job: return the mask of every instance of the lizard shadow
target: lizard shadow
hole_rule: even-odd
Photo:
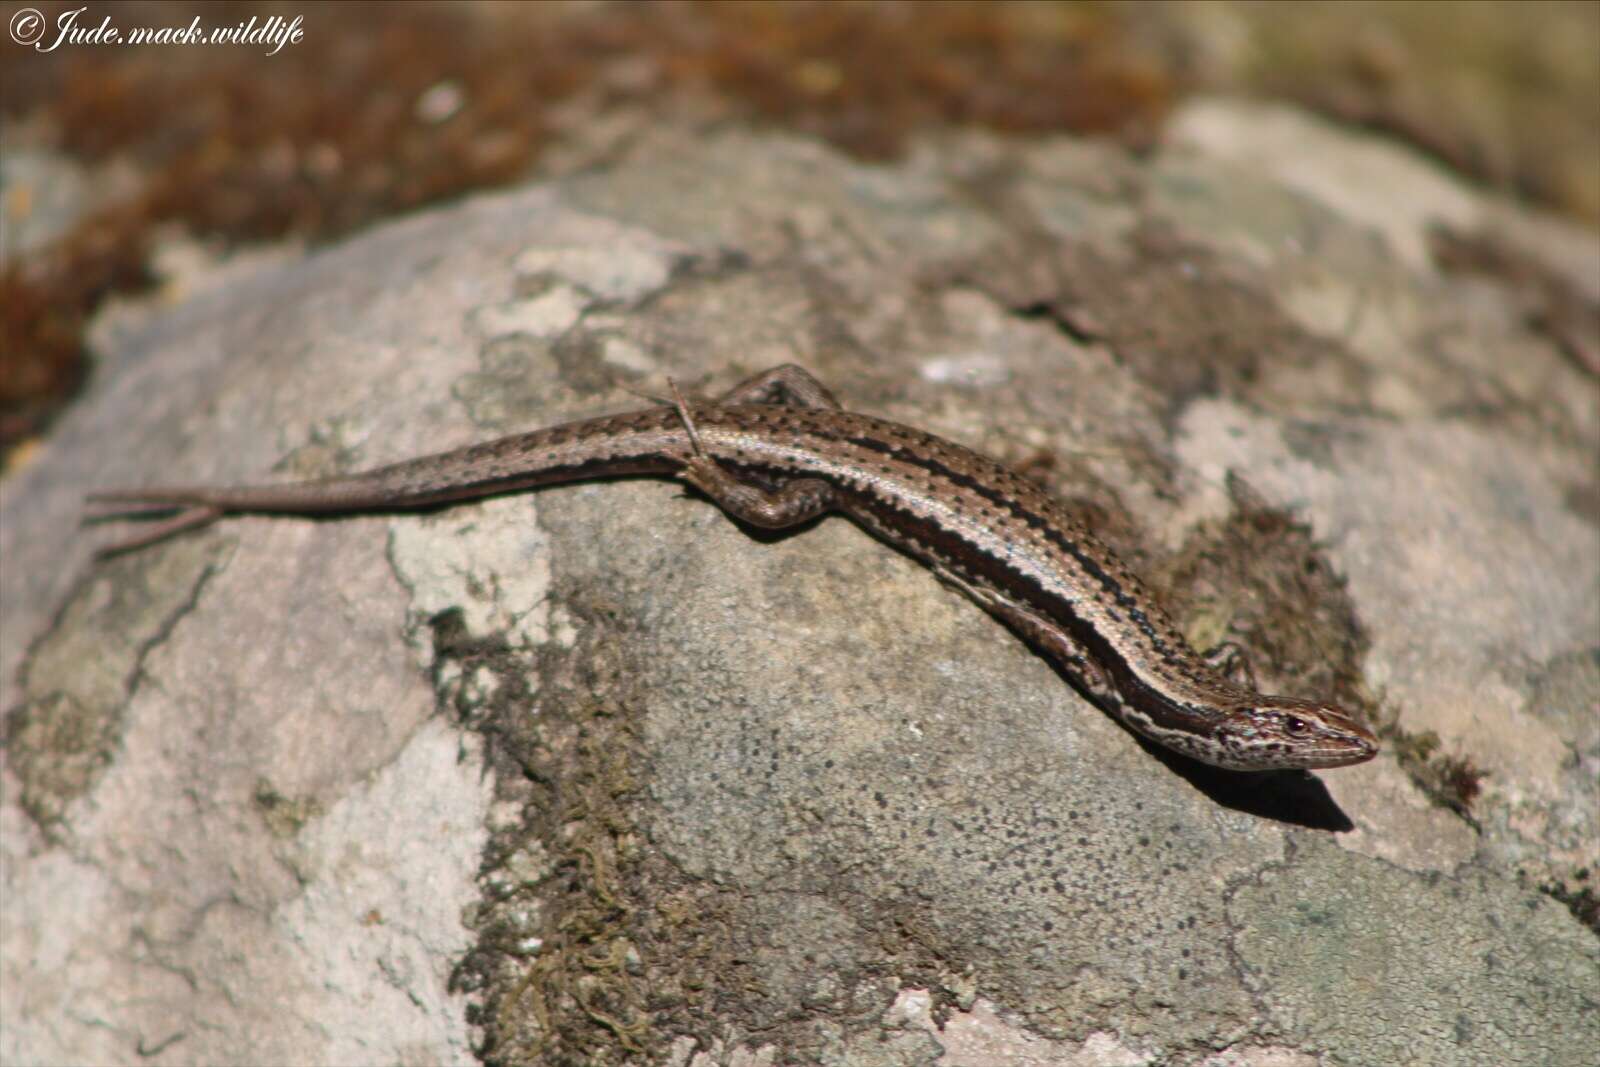
[[[1321,779],[1307,770],[1237,771],[1211,766],[1172,751],[1133,731],[1118,721],[1118,725],[1148,753],[1219,805],[1255,816],[1305,828],[1340,833],[1352,831],[1356,826],[1333,798]]]
[[[1262,818],[1310,829],[1340,833],[1355,830],[1355,824],[1337,804],[1320,778],[1309,771],[1296,769],[1253,771],[1233,770],[1210,765],[1166,747],[1130,727],[1092,695],[1064,668],[1036,650],[1065,682],[1087,702],[1111,720],[1142,749],[1218,805]]]

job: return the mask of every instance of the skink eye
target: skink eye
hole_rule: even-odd
[[[1306,721],[1296,716],[1287,716],[1285,719],[1285,728],[1290,735],[1301,736],[1309,732],[1310,728],[1310,724]]]

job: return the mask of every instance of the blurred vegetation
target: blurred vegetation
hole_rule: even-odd
[[[1221,91],[1285,99],[1410,142],[1485,184],[1595,223],[1600,203],[1600,3],[1531,2],[1282,4],[1219,0],[1154,3],[865,3],[299,4],[127,3],[105,8],[116,26],[222,26],[273,16],[303,19],[304,39],[271,55],[258,46],[69,46],[45,54],[9,43],[0,69],[1,163],[21,150],[54,154],[105,178],[57,237],[17,253],[14,236],[0,265],[0,450],[39,434],[86,377],[85,325],[104,298],[152,284],[152,249],[174,229],[218,248],[287,237],[321,242],[400,211],[607,157],[607,131],[748,122],[807,132],[863,159],[895,159],[918,132],[965,124],[1021,135],[1061,132],[1115,137],[1137,150],[1152,143],[1167,112],[1188,93]],[[45,197],[26,180],[7,179],[1,218],[14,234]],[[71,5],[38,3],[50,22]]]

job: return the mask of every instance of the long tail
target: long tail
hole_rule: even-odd
[[[156,542],[181,531],[205,526],[226,514],[243,512],[312,515],[425,508],[455,501],[496,495],[547,484],[604,476],[672,474],[682,463],[672,457],[688,448],[688,437],[673,409],[653,409],[556,426],[342,476],[279,485],[151,487],[97,491],[87,495],[92,520],[167,518],[127,539],[105,546],[101,554],[116,554]]]
[[[92,510],[86,517],[94,522],[122,519],[135,520],[153,519],[171,512],[176,513],[127,537],[97,549],[97,556],[110,556],[141,548],[191,529],[203,527],[231,512],[293,513],[304,514],[343,512],[381,506],[385,501],[376,484],[363,492],[364,479],[360,476],[278,486],[224,487],[149,487],[138,489],[96,491],[85,496]],[[422,506],[429,502],[420,500],[411,506]]]

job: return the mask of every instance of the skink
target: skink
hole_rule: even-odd
[[[684,403],[559,425],[350,475],[276,486],[151,488],[91,493],[90,501],[120,505],[118,511],[174,511],[178,514],[136,538],[111,546],[112,552],[131,548],[240,512],[308,514],[419,507],[594,477],[645,475],[678,477],[702,492],[737,520],[777,530],[835,510],[914,557],[1004,622],[1067,672],[1087,695],[1134,730],[1179,753],[1213,765],[1238,770],[1338,767],[1370,760],[1379,748],[1370,730],[1333,704],[1258,693],[1240,674],[1238,655],[1201,656],[1188,645],[1164,609],[1120,560],[1033,481],[961,445],[897,423],[843,410],[828,390],[802,368],[786,364],[749,379],[711,403]]]

